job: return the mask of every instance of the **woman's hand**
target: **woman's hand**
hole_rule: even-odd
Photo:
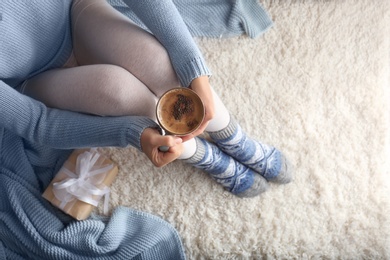
[[[182,139],[178,137],[172,136],[163,136],[155,129],[150,128],[146,128],[141,135],[141,146],[142,150],[147,156],[154,165],[158,167],[162,167],[178,158],[181,154],[183,150]],[[167,146],[170,148],[165,152],[161,152],[159,149],[160,146]]]
[[[203,103],[205,107],[205,117],[202,123],[196,131],[190,134],[183,137],[182,138],[183,142],[195,137],[202,133],[203,133],[209,122],[214,116],[215,112],[214,103],[211,87],[209,83],[209,77],[207,76],[202,76],[195,79],[191,82],[190,88],[197,93],[203,102]]]

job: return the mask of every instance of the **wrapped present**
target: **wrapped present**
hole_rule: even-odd
[[[102,197],[104,197],[104,206],[103,208],[105,215],[108,211],[110,187],[118,172],[118,168],[110,159],[100,154],[95,148],[89,149],[75,150],[64,164],[45,191],[43,197],[66,213],[78,220],[82,220],[87,218],[95,207],[97,207]]]

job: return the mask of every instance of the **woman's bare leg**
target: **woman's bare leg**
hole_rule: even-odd
[[[75,0],[72,10],[73,41],[75,57],[80,65],[101,64],[111,64],[119,66],[127,70],[152,91],[155,95],[159,97],[166,91],[174,87],[179,87],[179,81],[174,71],[167,53],[165,49],[154,36],[137,26],[126,17],[113,8],[104,0]]]
[[[166,51],[154,36],[140,28],[114,9],[104,0],[75,0],[72,9],[72,24],[74,48],[74,62],[70,64],[70,68],[47,71],[27,81],[24,87],[24,93],[42,101],[49,106],[76,111],[104,115],[142,115],[155,118],[154,110],[157,98],[169,89],[179,86],[179,82],[173,69]]]
[[[136,115],[149,117],[155,119],[155,107],[157,98],[145,85],[123,68],[113,65],[104,65],[91,65],[59,69],[47,71],[27,81],[24,88],[24,93],[42,102],[51,107],[80,112],[108,116]]]

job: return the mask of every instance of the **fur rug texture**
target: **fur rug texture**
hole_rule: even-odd
[[[259,197],[241,200],[225,191],[204,173],[179,161],[162,168],[155,168],[144,155],[133,148],[105,148],[101,150],[120,166],[120,172],[112,187],[111,206],[127,206],[159,216],[173,225],[182,237],[188,259],[390,259],[390,141],[390,0],[261,0],[275,22],[274,27],[256,40],[244,36],[228,39],[196,39],[200,46],[213,73],[211,83],[224,101],[226,105],[250,136],[279,148],[286,154],[294,166],[294,181],[287,185],[271,185],[269,191]]]

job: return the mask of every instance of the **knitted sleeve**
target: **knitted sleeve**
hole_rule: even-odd
[[[150,119],[143,117],[128,116],[126,117],[102,117],[55,109],[48,108],[43,104],[18,92],[0,80],[0,128],[4,128],[32,142],[59,149],[72,149],[86,147],[118,146],[123,147],[131,145],[141,150],[140,137],[144,129],[148,127],[157,127],[156,123]]]
[[[166,49],[169,55],[174,68],[180,80],[182,86],[186,87],[190,85],[191,81],[199,76],[211,74],[200,51],[182,18],[172,0],[123,0],[161,43]]]
[[[173,0],[188,28],[192,35],[204,37],[223,38],[235,37],[240,35],[245,34],[252,38],[258,37],[272,27],[273,23],[269,14],[263,7],[259,0],[232,0],[228,1],[204,0]]]

